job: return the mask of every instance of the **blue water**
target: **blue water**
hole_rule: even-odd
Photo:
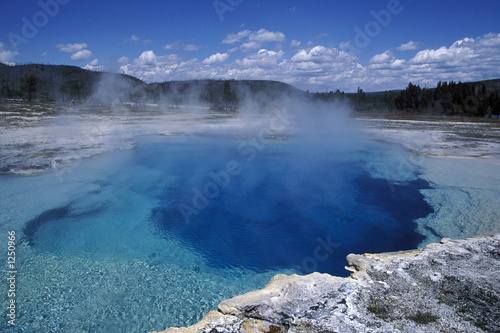
[[[193,324],[223,299],[263,286],[272,275],[280,272],[305,274],[316,271],[347,277],[345,256],[350,253],[395,251],[416,248],[423,238],[415,229],[415,220],[433,212],[419,191],[430,186],[418,177],[418,170],[389,179],[373,178],[370,163],[383,155],[392,156],[384,160],[383,167],[396,173],[400,160],[394,157],[406,153],[385,144],[366,141],[346,149],[323,141],[314,143],[288,138],[261,141],[222,135],[205,136],[157,136],[142,138],[136,150],[106,155],[85,161],[69,169],[31,177],[3,176],[4,195],[20,206],[7,209],[2,221],[25,220],[18,232],[24,243],[20,250],[29,269],[47,269],[47,283],[70,275],[75,286],[83,288],[78,297],[57,284],[53,291],[72,304],[85,303],[85,309],[60,311],[56,316],[43,315],[50,312],[49,299],[39,299],[40,304],[30,303],[43,319],[76,332],[83,327],[96,332],[119,328],[128,331],[163,329],[167,327]],[[112,310],[95,317],[84,315],[94,300],[87,293],[97,296],[100,288],[85,289],[85,274],[94,274],[111,288],[118,288],[120,293],[158,296],[171,297],[155,301],[143,299],[135,300],[133,308],[123,297],[111,298]],[[33,299],[43,288],[43,277],[32,276],[25,281],[24,300]],[[156,272],[146,284],[142,273],[129,268],[139,263]],[[107,278],[102,278],[102,271],[88,272],[94,267],[108,267],[114,265]],[[123,322],[122,316],[129,311],[140,317]],[[24,322],[24,328],[37,328],[36,324]],[[47,262],[52,262],[57,268],[47,268]],[[143,326],[149,322],[160,326]]]
[[[415,220],[432,212],[418,190],[430,187],[424,181],[417,179],[401,184],[392,184],[383,179],[374,179],[363,169],[364,163],[355,153],[325,151],[324,156],[313,156],[319,152],[310,153],[307,148],[293,142],[270,142],[250,160],[239,150],[227,151],[221,147],[227,138],[205,139],[193,143],[192,139],[172,145],[155,145],[142,150],[140,158],[144,163],[159,163],[153,156],[161,155],[173,157],[176,163],[161,165],[168,174],[174,174],[179,178],[159,198],[159,205],[151,211],[151,220],[159,236],[178,238],[203,255],[207,263],[214,267],[221,268],[242,266],[257,271],[290,268],[303,275],[315,271],[345,276],[345,256],[350,253],[394,251],[416,248],[423,238],[415,230]],[[233,176],[226,170],[228,164],[236,168]]]

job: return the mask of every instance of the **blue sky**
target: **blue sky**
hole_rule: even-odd
[[[434,87],[439,80],[467,81],[500,78],[500,2],[496,0],[458,1],[414,0],[300,1],[296,0],[268,1],[237,0],[169,1],[165,0],[143,1],[48,0],[32,1],[4,1],[0,22],[0,62],[9,64],[40,63],[73,65],[92,70],[102,70],[126,73],[150,82],[191,79],[268,79],[286,82],[304,90],[321,91],[339,89],[351,93],[359,86],[367,91],[373,91],[403,88],[411,81],[422,86]]]

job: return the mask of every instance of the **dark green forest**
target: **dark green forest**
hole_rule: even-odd
[[[66,102],[75,103],[107,103],[124,102],[147,103],[162,103],[171,105],[190,104],[202,104],[209,105],[214,109],[226,111],[234,111],[243,103],[249,100],[261,107],[270,102],[276,101],[285,96],[306,96],[304,92],[282,82],[258,80],[200,80],[176,81],[148,84],[131,76],[113,73],[94,72],[71,66],[60,66],[36,64],[16,66],[8,66],[0,63],[0,98],[11,99]]]
[[[104,103],[128,102],[145,103],[149,102],[176,105],[193,103],[209,105],[214,109],[224,111],[235,111],[244,103],[251,101],[258,107],[263,107],[284,97],[298,97],[309,98],[317,101],[332,102],[344,101],[352,105],[357,112],[387,112],[479,117],[500,115],[500,79],[475,82],[439,82],[435,88],[422,88],[411,83],[402,91],[366,92],[360,88],[354,93],[345,93],[339,90],[322,93],[311,93],[302,91],[282,82],[258,80],[202,80],[174,81],[148,84],[132,76],[114,73],[94,72],[71,66],[62,66],[36,64],[9,66],[0,63],[0,99],[11,99],[81,103],[85,102]]]
[[[483,117],[492,115],[496,116],[500,115],[500,80],[487,80],[476,82],[439,82],[436,88],[427,89],[411,83],[403,91],[389,91],[368,93],[359,88],[356,94],[348,94],[340,91],[325,93],[316,93],[315,98],[322,100],[349,100],[357,112],[393,112],[417,114],[429,114],[453,116]]]

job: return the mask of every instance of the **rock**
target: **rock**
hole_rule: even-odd
[[[208,332],[212,333],[223,332],[240,332],[239,329],[241,327],[242,321],[237,318],[233,316],[228,316],[216,311],[210,311],[199,323],[188,328],[183,327],[179,328],[170,328],[167,330],[159,333],[194,333]],[[157,333],[159,332],[150,332],[153,333]]]
[[[305,276],[277,274],[263,289],[247,293],[221,302],[217,311],[212,311],[199,323],[189,328],[172,328],[164,332],[200,333],[233,332],[343,332],[478,332],[500,332],[500,234],[489,237],[480,237],[464,240],[443,239],[440,243],[430,244],[423,249],[403,252],[359,255],[351,254],[347,257],[348,264],[347,269],[353,273],[348,279],[317,273]]]

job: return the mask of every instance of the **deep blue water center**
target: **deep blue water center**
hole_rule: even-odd
[[[433,212],[419,190],[429,188],[429,184],[418,178],[418,169],[409,162],[412,154],[397,146],[326,132],[316,136],[268,136],[217,134],[140,137],[137,149],[106,154],[82,161],[69,168],[31,177],[2,176],[3,193],[1,220],[10,222],[24,219],[19,235],[22,244],[19,248],[20,266],[30,271],[23,275],[20,303],[27,304],[29,314],[47,321],[23,323],[25,329],[45,327],[51,322],[66,331],[149,331],[163,327],[192,325],[224,299],[263,287],[275,273],[306,274],[315,271],[346,277],[346,257],[349,253],[382,252],[417,248],[423,238],[416,230],[416,220]],[[51,310],[59,303],[70,304],[55,314]],[[53,297],[39,297],[49,284]]]
[[[342,276],[348,275],[344,268],[346,254],[353,253],[396,251],[415,248],[424,239],[415,230],[415,220],[432,212],[419,190],[430,186],[418,178],[396,183],[372,177],[364,168],[367,161],[377,150],[387,148],[374,146],[367,150],[347,151],[319,145],[311,146],[290,140],[270,140],[263,144],[256,141],[235,140],[227,137],[168,137],[161,141],[143,145],[135,154],[138,163],[174,176],[176,180],[167,186],[157,198],[158,205],[151,211],[150,223],[158,237],[174,237],[203,256],[208,265],[217,268],[245,267],[257,271],[292,269],[301,274],[317,271]]]
[[[311,142],[285,138],[264,141],[237,139],[233,136],[168,136],[143,139],[136,150],[125,153],[118,164],[114,158],[103,161],[108,174],[92,185],[98,189],[86,192],[64,206],[47,210],[28,222],[23,230],[31,246],[41,251],[64,253],[90,252],[116,255],[123,246],[132,257],[154,259],[157,251],[151,242],[135,247],[135,228],[151,230],[155,238],[178,241],[184,249],[201,255],[207,265],[221,272],[234,268],[243,268],[258,272],[291,270],[303,275],[315,271],[342,276],[347,276],[345,256],[350,253],[383,252],[416,248],[423,238],[416,230],[416,220],[433,212],[419,191],[430,186],[413,174],[398,182],[372,177],[368,164],[392,148],[380,143],[369,142],[347,148],[323,141]],[[398,170],[398,159],[383,160],[388,170]]]

